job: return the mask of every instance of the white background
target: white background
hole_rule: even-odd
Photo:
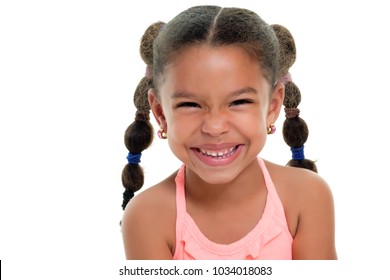
[[[103,265],[114,267],[124,259],[119,223],[122,213],[122,198],[121,171],[126,162],[127,151],[123,143],[124,130],[134,119],[133,93],[146,68],[138,54],[139,40],[148,25],[158,20],[167,21],[185,8],[204,3],[247,8],[257,11],[266,22],[284,24],[296,38],[297,60],[291,70],[292,77],[302,92],[301,115],[309,125],[310,133],[305,152],[307,157],[318,160],[319,172],[330,185],[335,199],[337,248],[340,262],[365,264],[352,272],[359,276],[361,271],[378,273],[389,260],[389,194],[388,110],[389,42],[388,38],[389,15],[384,1],[221,1],[90,1],[84,0],[42,1],[1,1],[0,8],[0,258],[3,262],[3,274],[14,280],[29,275],[41,275],[41,279],[66,279],[65,274],[93,275],[98,279]],[[180,164],[171,154],[166,142],[156,139],[152,147],[144,152],[142,160],[146,175],[145,186],[153,185],[176,169]],[[277,124],[278,132],[270,137],[261,157],[284,165],[291,155],[281,137],[282,115]]]

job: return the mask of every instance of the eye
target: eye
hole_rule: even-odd
[[[200,107],[197,103],[193,102],[182,102],[177,104],[177,108],[185,107],[196,108]]]
[[[250,104],[254,103],[254,101],[249,99],[238,99],[240,100],[236,100],[231,103],[230,106],[236,106],[241,105]]]

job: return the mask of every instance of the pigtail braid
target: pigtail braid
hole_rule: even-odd
[[[298,167],[308,169],[317,172],[317,168],[314,162],[305,158],[304,153],[304,145],[308,138],[309,130],[305,121],[299,117],[300,111],[298,107],[301,101],[301,94],[299,89],[296,84],[292,81],[290,73],[288,72],[290,67],[294,64],[296,57],[296,48],[293,36],[291,34],[288,29],[280,25],[272,25],[279,42],[281,62],[280,69],[280,81],[285,84],[285,97],[283,102],[286,118],[283,124],[283,138],[287,145],[290,146],[292,153],[292,159],[287,164],[287,166]]]
[[[145,76],[140,81],[134,93],[134,104],[137,110],[134,122],[126,129],[124,137],[125,145],[129,152],[128,159],[129,163],[124,168],[122,172],[122,183],[125,189],[123,196],[122,208],[124,210],[127,204],[134,195],[135,192],[141,189],[144,183],[144,175],[143,170],[139,164],[142,151],[148,148],[151,144],[153,140],[153,127],[150,121],[150,106],[148,100],[148,92],[150,88],[153,88],[153,77],[152,73],[153,57],[153,42],[157,35],[163,24],[161,21],[153,24],[147,28],[141,39],[140,52],[142,58],[147,66]]]

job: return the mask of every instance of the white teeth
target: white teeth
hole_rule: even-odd
[[[228,149],[220,151],[210,151],[202,149],[200,149],[200,152],[205,155],[213,157],[220,157],[218,158],[230,156],[235,150],[237,148],[233,147]]]

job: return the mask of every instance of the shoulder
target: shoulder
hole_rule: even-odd
[[[272,163],[266,161],[266,165],[268,169],[272,179],[274,182],[279,195],[284,197],[284,199],[291,198],[303,208],[312,201],[327,199],[332,199],[332,194],[328,184],[321,176],[314,172],[306,169],[284,166],[282,166]]]
[[[166,179],[158,184],[147,189],[136,195],[128,204],[125,209],[122,221],[122,232],[125,250],[127,259],[160,259],[171,258],[175,239],[175,228],[176,210],[174,173]]]
[[[286,217],[290,231],[294,239],[293,246],[293,257],[299,259],[336,259],[335,240],[334,209],[333,196],[330,188],[326,181],[316,173],[306,169],[291,167],[281,166],[267,162],[266,164],[272,178],[285,210]]]

